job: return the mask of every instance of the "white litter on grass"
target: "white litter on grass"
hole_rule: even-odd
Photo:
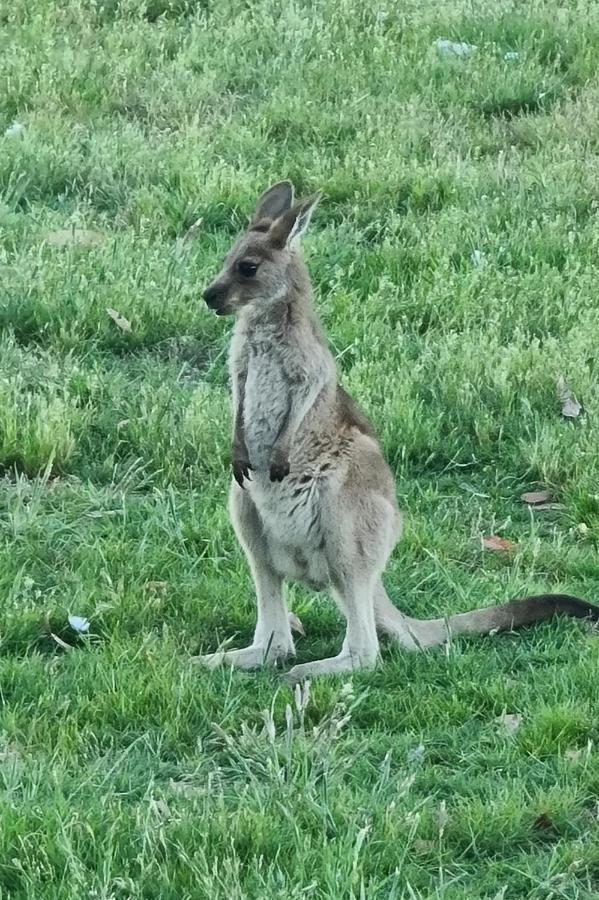
[[[68,615],[68,621],[70,625],[73,629],[79,633],[83,634],[88,632],[90,628],[90,623],[87,618],[75,615]]]
[[[434,44],[435,47],[439,53],[447,55],[454,55],[460,57],[469,57],[476,49],[476,45],[472,45],[466,42],[455,42],[442,38],[438,38]]]
[[[556,387],[559,401],[561,405],[561,412],[564,417],[569,418],[574,418],[578,417],[582,409],[581,405],[577,400],[571,389],[561,374],[557,381]]]
[[[410,749],[407,754],[407,759],[409,763],[415,763],[417,764],[422,762],[424,758],[425,754],[425,748],[422,743]]]
[[[503,60],[508,61],[513,61],[519,59],[520,54],[518,52],[514,51],[509,51],[504,54]]]
[[[15,137],[20,135],[24,133],[25,129],[24,125],[20,123],[15,121],[8,127],[6,129],[4,133],[6,137]]]
[[[478,249],[473,249],[471,255],[471,260],[474,266],[478,268],[482,268],[486,265],[486,261],[484,253]]]

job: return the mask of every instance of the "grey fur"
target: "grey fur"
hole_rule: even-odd
[[[320,673],[336,673],[375,666],[379,653],[378,633],[390,636],[411,651],[443,643],[451,632],[485,632],[531,622],[557,612],[599,618],[599,610],[574,598],[534,598],[443,619],[421,621],[404,616],[391,602],[380,579],[401,530],[394,480],[369,422],[354,401],[337,385],[336,368],[312,304],[310,280],[298,244],[318,200],[317,196],[294,204],[291,183],[281,181],[263,194],[247,231],[236,241],[219,274],[203,295],[215,312],[237,316],[229,355],[234,414],[233,473],[229,506],[233,526],[248,559],[256,587],[258,614],[253,643],[245,649],[222,651],[196,659],[209,667],[224,663],[249,668],[294,656],[294,645],[282,587],[285,579],[301,580],[318,590],[329,588],[348,622],[341,652],[334,657],[293,667],[288,676],[292,682]]]

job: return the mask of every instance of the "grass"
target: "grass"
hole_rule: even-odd
[[[199,296],[264,186],[290,176],[300,191],[324,190],[306,247],[318,303],[344,382],[373,417],[395,474],[407,529],[386,573],[389,592],[406,611],[425,616],[450,613],[533,591],[562,590],[599,600],[599,335],[597,205],[599,9],[598,3],[393,3],[176,0],[15,0],[0,11],[0,699],[0,897],[18,900],[345,898],[591,900],[599,895],[598,637],[582,624],[562,620],[513,635],[455,642],[447,650],[412,656],[389,648],[376,672],[314,682],[309,696],[293,696],[274,673],[210,673],[193,668],[188,657],[229,637],[248,642],[254,619],[251,579],[226,517],[230,421],[226,367],[228,324],[208,314]],[[329,601],[293,586],[289,596],[308,633],[299,644],[300,661],[337,651],[343,625]],[[562,420],[554,386],[562,374],[584,405],[577,421]],[[539,513],[524,507],[518,495],[539,486],[550,488],[564,510]],[[468,58],[441,57],[432,47],[438,36],[477,45]],[[480,535],[498,533],[518,543],[511,556],[481,552]],[[55,241],[65,228],[97,231],[100,242]],[[91,636],[79,638],[66,623],[69,612],[90,617]],[[122,332],[105,311],[110,306],[131,321],[131,333]],[[513,735],[496,722],[504,713],[522,716]],[[192,243],[183,237],[199,216],[203,223]],[[75,647],[66,653],[48,631]],[[2,138],[14,121],[24,129]]]

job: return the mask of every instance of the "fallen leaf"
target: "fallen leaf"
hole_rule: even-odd
[[[203,789],[193,782],[184,780],[178,781],[171,779],[169,782],[169,789],[174,793],[189,798],[203,794]]]
[[[505,713],[495,719],[495,721],[499,727],[510,734],[514,734],[519,728],[522,722],[522,716],[518,714],[513,714]]]
[[[58,246],[66,246],[70,244],[91,245],[103,243],[104,236],[99,232],[88,229],[70,228],[72,229],[59,229],[48,234],[47,239],[48,243]]]
[[[200,230],[203,223],[203,217],[199,217],[188,229],[182,239],[185,244],[195,239]]]
[[[299,617],[292,612],[289,612],[289,623],[292,630],[301,635],[305,637],[305,630],[303,625]]]
[[[419,763],[423,760],[425,753],[425,748],[422,743],[412,748],[407,752],[407,761],[410,763]]]
[[[520,499],[525,503],[533,505],[545,503],[551,499],[551,493],[545,489],[541,491],[526,492],[522,494]]]
[[[150,806],[153,812],[158,816],[163,819],[170,818],[171,814],[170,809],[168,805],[164,799],[158,798],[152,798],[150,802]]]
[[[15,764],[19,762],[21,755],[19,749],[16,744],[8,743],[1,747],[0,748],[0,763],[11,763]]]
[[[51,637],[56,643],[60,647],[66,651],[70,651],[74,649],[72,645],[69,644],[64,641],[57,635],[51,631],[49,633]]]
[[[444,799],[440,804],[439,808],[437,812],[437,817],[438,825],[440,836],[442,836],[446,826],[449,820],[449,817],[446,806],[446,802]]]
[[[541,511],[562,510],[566,508],[564,504],[560,503],[553,502],[549,503],[544,503],[533,506],[532,508],[537,511]]]
[[[147,581],[144,586],[148,590],[156,592],[165,592],[168,586],[168,582],[164,581]]]
[[[434,45],[438,52],[444,55],[454,55],[460,57],[468,57],[476,50],[476,46],[465,42],[454,42],[443,38],[439,38],[435,41]]]
[[[562,376],[557,379],[557,392],[559,401],[561,405],[561,412],[564,417],[571,418],[577,418],[582,409],[571,389]]]
[[[90,627],[90,623],[87,618],[76,615],[68,615],[68,621],[71,627],[76,631],[83,634],[88,632]]]
[[[420,854],[426,854],[432,852],[435,848],[435,843],[430,840],[420,839],[416,839],[413,845],[416,852]]]
[[[131,333],[132,330],[130,322],[124,317],[116,310],[111,308],[107,308],[106,312],[115,323],[123,332],[127,333]]]
[[[533,826],[536,829],[550,829],[554,827],[554,823],[548,814],[544,812],[539,815],[534,821]]]
[[[74,647],[66,642],[52,631],[52,627],[50,621],[50,616],[48,612],[46,612],[43,619],[44,628],[46,632],[59,647],[64,650],[68,652],[74,649]]]
[[[24,133],[25,129],[24,125],[16,121],[7,127],[4,133],[5,137],[15,137],[19,136]]]
[[[571,761],[578,761],[582,755],[582,749],[569,749],[565,751],[564,757]]]
[[[492,536],[486,536],[481,539],[484,549],[501,552],[507,552],[513,550],[516,545],[511,540],[494,535]]]

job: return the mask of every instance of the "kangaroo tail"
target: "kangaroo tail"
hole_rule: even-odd
[[[486,634],[493,632],[511,630],[560,615],[587,619],[593,622],[599,622],[599,607],[576,597],[563,594],[541,594],[487,608],[482,608],[445,618],[425,620],[415,619],[403,615],[390,601],[383,586],[379,584],[375,593],[375,613],[378,630],[394,637],[404,646],[413,649],[423,649],[441,644],[452,634]]]

